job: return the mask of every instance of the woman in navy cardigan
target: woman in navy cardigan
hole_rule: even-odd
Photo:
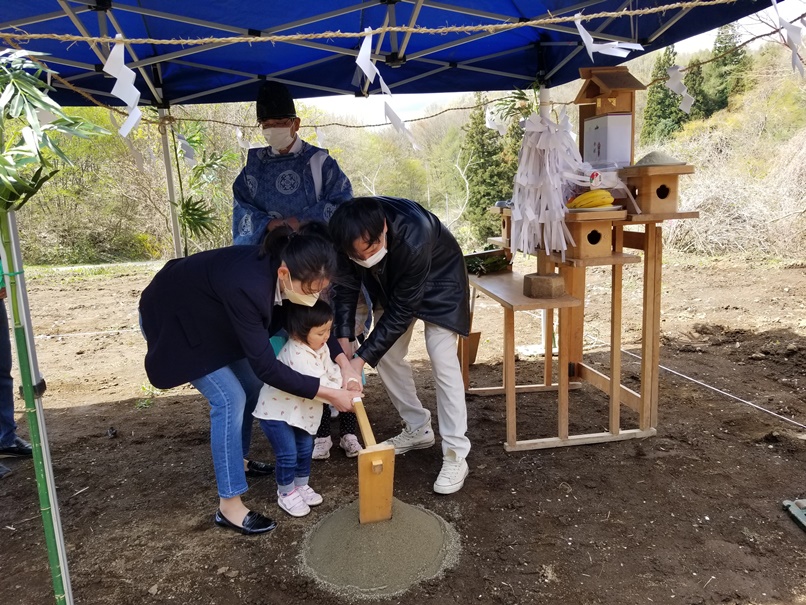
[[[277,361],[269,338],[282,327],[283,303],[313,304],[319,292],[328,286],[336,258],[332,244],[321,236],[319,225],[308,225],[295,232],[283,227],[273,230],[260,246],[237,246],[208,251],[168,262],[142,293],[139,306],[142,326],[148,345],[145,367],[150,382],[157,388],[171,388],[189,382],[207,398],[210,404],[212,454],[220,502],[215,517],[216,524],[247,534],[263,533],[275,528],[275,522],[255,511],[251,511],[241,502],[241,495],[247,491],[246,475],[271,473],[271,466],[246,459],[251,437],[252,415],[263,382],[304,398],[320,397],[341,411],[351,411],[355,392],[344,389],[347,380],[358,378],[335,338],[328,342],[332,357],[342,369],[344,384],[341,390],[320,386],[318,378],[303,375]]]

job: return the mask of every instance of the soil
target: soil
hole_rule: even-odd
[[[806,364],[806,264],[734,258],[709,261],[667,254],[664,265],[659,421],[657,436],[643,440],[515,453],[504,452],[504,397],[468,397],[471,472],[462,491],[446,498],[430,489],[440,467],[439,447],[409,452],[396,460],[395,498],[438,514],[457,530],[462,549],[458,563],[441,578],[426,581],[388,602],[408,604],[527,603],[599,604],[806,603],[806,532],[782,510],[781,501],[806,496]],[[29,291],[39,364],[49,388],[43,399],[75,601],[87,604],[316,604],[342,602],[298,571],[298,557],[306,531],[328,514],[357,499],[356,463],[335,448],[329,460],[315,463],[312,484],[326,499],[307,518],[293,519],[277,509],[273,479],[253,480],[245,502],[281,522],[269,536],[243,537],[212,525],[217,500],[209,448],[208,405],[190,386],[160,393],[148,388],[142,362],[145,347],[137,328],[136,308],[139,294],[157,268],[153,265],[101,270],[49,271],[29,274]],[[54,602],[32,462],[8,459],[14,472],[0,483],[0,594],[3,605],[42,605]],[[480,352],[470,375],[473,385],[492,385],[501,379],[501,310],[492,300],[476,299],[475,328],[482,331]],[[593,268],[588,275],[586,358],[607,368],[609,269]],[[623,381],[634,388],[639,378],[641,273],[638,266],[625,267]],[[556,394],[519,395],[519,437],[550,436],[556,421]],[[606,397],[588,385],[571,393],[571,431],[599,432],[607,424]],[[385,438],[399,431],[399,420],[375,374],[369,373],[365,401],[377,436]],[[434,411],[434,389],[421,336],[415,336],[411,353],[421,399]],[[539,316],[520,312],[515,320],[519,346],[539,341]],[[540,376],[542,362],[525,357],[516,364],[520,381]],[[268,442],[255,430],[252,457],[271,461]],[[22,401],[17,401],[21,435],[28,435]],[[633,428],[635,416],[624,407],[622,427]],[[519,261],[530,272],[534,260]]]

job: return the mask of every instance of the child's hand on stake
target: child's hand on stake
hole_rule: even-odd
[[[328,402],[334,407],[341,412],[349,412],[353,411],[353,405],[352,401],[355,396],[355,392],[343,389],[337,389],[326,387],[321,387],[317,395]]]

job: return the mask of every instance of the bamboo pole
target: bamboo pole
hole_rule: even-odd
[[[7,280],[11,313],[10,322],[13,326],[27,420],[33,453],[33,461],[51,576],[57,605],[72,605],[73,601],[65,548],[59,512],[41,397],[45,384],[39,373],[33,340],[24,274],[18,240],[14,211],[0,212],[0,230],[3,273]]]

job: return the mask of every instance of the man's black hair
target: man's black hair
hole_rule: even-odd
[[[359,197],[340,204],[335,211],[330,220],[328,225],[331,237],[336,248],[352,257],[355,253],[354,244],[356,240],[366,240],[367,245],[374,245],[381,239],[385,224],[385,216],[381,202],[376,197]]]
[[[301,224],[297,232],[287,226],[277,227],[267,234],[262,243],[262,255],[267,255],[284,262],[293,279],[300,281],[303,287],[303,291],[309,291],[311,286],[325,279],[329,280],[335,271],[336,261],[332,243],[327,236],[327,228],[321,223],[313,221]]]
[[[318,300],[313,306],[309,307],[298,304],[284,304],[283,308],[285,312],[285,328],[289,335],[297,340],[307,343],[307,337],[311,330],[325,324],[333,319],[333,313],[331,307],[324,300]]]

